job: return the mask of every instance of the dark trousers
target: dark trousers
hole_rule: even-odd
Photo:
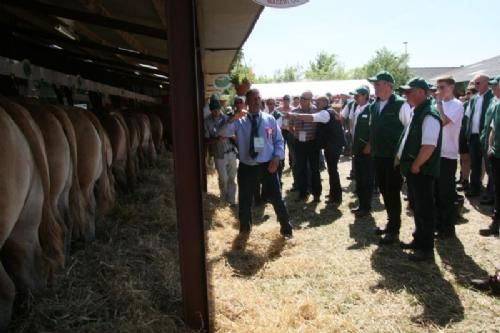
[[[500,221],[500,159],[499,159],[495,157],[490,157],[490,163],[491,163],[494,182],[495,189],[498,189],[495,191],[494,202],[494,220],[496,221]]]
[[[312,192],[315,197],[321,195],[322,188],[319,167],[319,150],[314,139],[306,142],[296,142],[295,147],[296,157],[296,180],[300,195],[303,196],[307,195],[307,163],[309,162],[311,177]]]
[[[327,163],[327,167],[329,176],[329,180],[330,190],[329,189],[330,200],[338,202],[342,202],[342,190],[340,180],[340,176],[338,170],[338,164],[340,156],[340,150],[332,148],[327,146],[324,151],[325,151],[325,158]]]
[[[361,153],[354,156],[353,158],[355,173],[356,190],[356,194],[358,198],[359,204],[359,209],[370,211],[372,207],[371,206],[373,192],[374,180],[374,168],[373,159],[370,154],[365,154]]]
[[[492,162],[490,158],[487,156],[487,152],[483,150],[484,162],[485,166],[485,170],[488,177],[488,180],[486,189],[485,198],[489,199],[493,199],[495,195],[495,182],[494,178]]]
[[[471,191],[481,191],[481,175],[482,171],[483,155],[480,140],[479,134],[472,134],[469,140],[469,144],[471,164],[471,168],[470,183]]]
[[[399,234],[401,223],[401,199],[400,194],[403,182],[399,166],[394,167],[394,158],[378,157],[374,157],[376,177],[379,185],[380,192],[381,192],[388,217],[388,222],[386,228],[388,233]]]
[[[278,172],[272,174],[267,171],[269,162],[260,164],[255,166],[251,166],[240,162],[237,175],[239,190],[239,211],[240,231],[246,232],[250,231],[252,223],[252,216],[251,211],[252,205],[252,201],[255,191],[255,184],[262,183],[268,197],[274,209],[282,228],[287,230],[291,228],[289,221],[289,214],[281,194],[281,191]]]
[[[415,226],[414,241],[416,248],[425,251],[432,251],[434,247],[435,214],[434,187],[435,178],[420,173],[416,175],[411,173],[407,177],[408,191],[412,195],[408,197],[413,201]]]
[[[285,143],[288,148],[289,165],[292,171],[293,183],[292,187],[296,187],[297,185],[296,169],[295,165],[296,155],[295,148],[296,140],[293,134],[287,130],[283,130],[282,132],[285,142]]]
[[[441,233],[455,233],[455,226],[457,218],[457,210],[455,204],[457,196],[456,189],[455,176],[457,169],[457,160],[445,158],[441,158],[440,163],[440,176],[435,182],[435,195],[437,212],[436,215],[436,230]]]

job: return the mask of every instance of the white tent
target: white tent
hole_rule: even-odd
[[[279,98],[287,94],[294,96],[299,96],[305,91],[310,90],[314,96],[323,95],[330,93],[334,95],[344,94],[348,94],[361,85],[367,85],[370,89],[371,94],[374,94],[374,89],[371,83],[366,80],[334,80],[332,81],[309,81],[289,82],[279,83],[257,84],[253,84],[252,87],[259,90],[262,98]]]

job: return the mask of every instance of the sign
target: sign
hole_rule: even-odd
[[[227,75],[218,75],[220,76],[216,76],[213,81],[214,83],[214,87],[221,90],[229,88],[231,85],[231,81],[229,76]]]
[[[308,2],[310,0],[252,0],[256,3],[263,6],[277,8],[289,8],[299,6],[304,4]]]

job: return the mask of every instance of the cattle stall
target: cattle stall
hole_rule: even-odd
[[[3,42],[0,51],[0,122],[2,146],[0,182],[0,254],[0,332],[61,331],[138,331],[181,330],[212,331],[209,283],[205,253],[203,194],[206,189],[206,174],[204,161],[202,109],[208,95],[214,89],[214,78],[228,73],[237,53],[248,37],[263,8],[252,1],[210,0],[173,1],[169,0],[128,1],[106,0],[3,0],[0,4],[0,33]]]

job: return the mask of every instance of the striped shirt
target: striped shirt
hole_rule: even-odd
[[[297,119],[291,118],[289,125],[293,129],[293,133],[296,139],[300,142],[310,141],[315,139],[316,133],[316,122],[306,122]],[[309,110],[305,110],[300,107],[293,110],[292,113],[311,114],[316,113],[317,109],[312,106]],[[300,133],[306,133],[304,138],[304,134]]]

